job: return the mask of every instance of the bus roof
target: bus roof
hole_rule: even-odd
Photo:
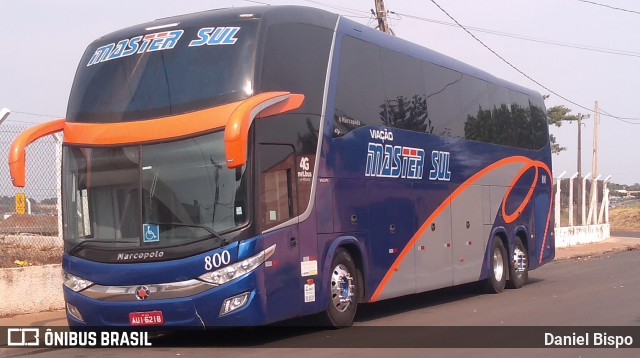
[[[216,26],[216,22],[227,21],[242,18],[253,17],[260,18],[262,22],[266,25],[288,22],[296,22],[308,24],[334,30],[339,15],[311,7],[285,5],[283,6],[256,6],[216,9],[158,19],[153,21],[132,26],[110,33],[96,40],[97,41],[106,38],[124,38],[133,33],[144,33],[152,30],[146,30],[149,28],[161,29],[165,26],[171,25],[183,27],[197,26],[210,27]]]
[[[251,15],[261,19],[263,26],[291,21],[308,24],[334,30],[339,19],[338,33],[346,34],[425,61],[462,73],[529,95],[540,96],[538,92],[496,77],[475,67],[412,42],[386,34],[342,16],[323,10],[312,7],[289,5],[281,6],[255,6],[217,9],[164,18],[122,29],[104,36],[96,41],[106,38],[124,38],[133,33],[144,33],[149,28],[161,28],[165,25],[179,23],[175,26],[215,26],[217,22],[244,17]]]

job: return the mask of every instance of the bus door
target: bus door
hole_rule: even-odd
[[[265,232],[264,237],[264,248],[276,244],[275,254],[271,258],[270,266],[265,268],[265,287],[268,304],[267,320],[275,321],[299,315],[301,308],[299,231],[297,222],[289,222],[297,216],[297,194],[294,147],[290,145],[274,144],[258,144],[256,155],[259,161],[259,175],[258,222],[261,232]]]

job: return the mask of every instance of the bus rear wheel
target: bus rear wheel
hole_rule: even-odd
[[[522,287],[527,283],[528,279],[528,253],[525,246],[523,244],[521,238],[518,237],[515,243],[514,252],[509,266],[510,270],[510,278],[507,284],[507,288],[518,289]]]
[[[360,297],[358,278],[358,272],[354,261],[347,251],[340,247],[335,254],[331,264],[332,270],[329,279],[329,302],[328,307],[324,315],[325,320],[328,325],[335,328],[339,328],[351,326],[356,312],[358,301],[358,297]]]
[[[505,287],[508,267],[507,254],[506,250],[502,241],[499,237],[495,237],[494,236],[490,253],[490,266],[491,264],[490,276],[485,281],[483,286],[485,292],[494,294],[495,293],[499,293],[503,291]]]

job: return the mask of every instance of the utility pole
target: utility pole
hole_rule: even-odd
[[[576,201],[577,207],[580,208],[582,204],[581,199],[582,198],[581,194],[583,189],[582,186],[582,167],[581,162],[582,164],[581,155],[581,137],[582,119],[583,117],[581,113],[578,113],[577,117],[578,129],[577,164],[577,186],[578,184],[577,193],[578,193]],[[574,203],[569,203],[572,205]],[[578,210],[575,211],[578,212]]]
[[[593,149],[592,168],[593,178],[591,186],[591,196],[589,214],[590,212],[589,218],[592,219],[591,214],[594,207],[597,208],[597,192],[598,180],[600,177],[598,174],[598,133],[600,117],[600,113],[598,103],[598,101],[595,101],[594,118],[594,136]],[[589,219],[588,225],[592,223]],[[594,214],[593,218],[597,217]]]
[[[600,113],[598,103],[598,101],[595,101],[594,130],[594,134],[593,157],[593,168],[592,172],[594,177],[597,177],[598,171],[598,133],[600,118]]]
[[[385,8],[384,1],[382,0],[375,0],[375,12],[373,9],[372,11],[378,22],[378,28],[379,30],[388,34],[395,35],[393,31],[390,27],[387,16],[387,12]]]
[[[577,117],[578,127],[578,147],[577,160],[577,167],[578,177],[580,180],[582,176],[581,155],[581,134],[582,118],[582,114],[578,113]]]

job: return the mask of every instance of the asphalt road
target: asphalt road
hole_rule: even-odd
[[[155,341],[172,347],[100,349],[64,349],[38,352],[37,357],[78,357],[135,356],[168,357],[201,355],[243,357],[276,357],[292,355],[308,357],[324,357],[328,355],[351,356],[372,356],[396,354],[394,349],[375,349],[380,346],[412,346],[429,334],[441,334],[447,341],[447,331],[429,331],[429,326],[542,326],[531,330],[529,334],[536,335],[552,326],[636,326],[640,326],[640,251],[629,251],[584,259],[567,260],[552,263],[530,273],[530,283],[520,290],[506,290],[500,295],[481,294],[475,286],[469,285],[396,299],[360,307],[354,327],[337,331],[292,327],[286,329],[264,328],[229,333],[215,332],[174,334]],[[621,356],[638,357],[639,349],[555,349],[545,348],[520,350],[506,349],[478,349],[451,348],[447,349],[402,349],[403,355],[416,356],[432,353],[437,356],[465,357],[491,355],[495,357],[511,357],[515,355],[527,357],[554,356],[582,357]],[[508,337],[521,338],[518,329],[510,335],[498,329],[484,327],[475,330],[461,330],[473,336],[458,336],[460,344],[444,342],[446,346],[461,347],[479,337],[490,337],[498,332],[505,335],[504,347],[510,346]],[[356,346],[361,348],[342,348],[346,346]],[[640,336],[634,336],[640,342]]]

